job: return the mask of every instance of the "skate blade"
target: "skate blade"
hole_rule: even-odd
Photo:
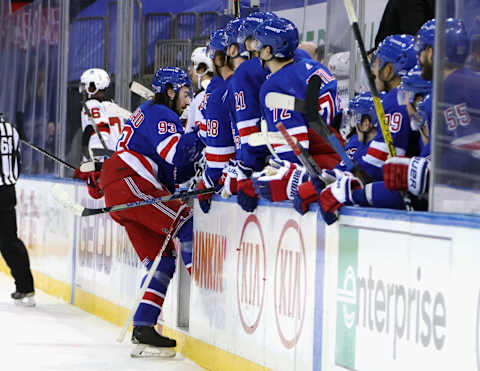
[[[168,348],[156,347],[144,344],[137,344],[130,354],[132,358],[160,357],[161,358],[170,358],[175,357],[176,353],[175,348]]]
[[[19,306],[28,307],[35,307],[36,305],[36,303],[33,297],[25,297],[21,299],[14,299],[14,304]]]

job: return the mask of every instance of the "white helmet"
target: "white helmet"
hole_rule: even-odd
[[[344,78],[348,77],[350,73],[349,68],[350,70],[350,52],[340,52],[332,55],[329,60],[328,64],[328,68],[337,78]]]
[[[196,73],[198,74],[198,68],[201,63],[205,64],[207,68],[205,73],[208,72],[212,72],[213,74],[213,64],[211,59],[207,57],[206,51],[206,47],[197,47],[192,53],[191,57],[191,61],[193,64]]]
[[[90,98],[98,92],[98,91],[107,89],[110,84],[110,78],[108,74],[105,70],[98,68],[91,68],[83,72],[80,79],[79,92],[81,93],[84,91],[86,91],[88,95],[88,98]],[[90,87],[91,83],[93,83],[95,87],[95,91],[91,92],[88,88]]]

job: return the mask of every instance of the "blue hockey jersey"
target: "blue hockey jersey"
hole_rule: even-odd
[[[480,74],[467,68],[461,68],[452,73],[445,79],[444,86],[444,97],[443,102],[440,102],[440,112],[443,119],[437,132],[441,151],[439,152],[441,156],[440,164],[444,170],[475,174],[480,174]]]
[[[206,148],[205,152],[206,162],[205,176],[214,184],[220,179],[224,167],[228,164],[229,160],[235,158],[235,148],[230,117],[230,110],[228,100],[228,89],[231,78],[224,80],[220,78],[216,78],[207,88],[205,106],[203,113],[206,123],[206,131],[205,142]]]
[[[249,151],[248,142],[248,138],[250,134],[260,131],[260,125],[261,115],[259,97],[260,87],[266,79],[267,73],[258,58],[253,58],[240,64],[232,77],[231,88],[231,96],[233,99],[233,114],[232,121],[235,129],[238,133],[240,141],[240,148],[237,152],[237,159],[243,160],[246,166],[253,167],[248,160],[251,156],[242,154]]]
[[[203,146],[196,132],[185,134],[183,126],[177,114],[166,106],[157,104],[147,101],[140,106],[125,123],[122,134],[117,143],[117,152],[120,152],[120,157],[125,161],[140,175],[148,179],[153,176],[161,182],[172,193],[175,189],[174,167],[184,168],[190,165],[199,158]]]
[[[412,131],[410,125],[410,121],[406,106],[398,104],[397,97],[397,88],[393,88],[382,100],[386,118],[392,137],[396,153],[396,156],[405,156],[409,147]],[[375,180],[383,180],[383,166],[389,154],[387,146],[384,141],[382,132],[379,126],[377,134],[370,144],[366,154],[359,161],[359,165]]]
[[[278,131],[275,125],[279,122],[283,123],[290,135],[294,136],[312,156],[328,154],[332,159],[326,158],[325,164],[319,163],[321,167],[333,169],[340,159],[323,140],[320,136],[310,129],[303,113],[283,109],[269,109],[265,104],[265,96],[271,92],[278,92],[293,96],[304,100],[309,79],[312,75],[317,75],[322,79],[323,85],[319,92],[319,112],[329,126],[339,111],[339,104],[337,96],[337,81],[327,68],[317,62],[307,59],[303,59],[285,66],[275,73],[271,74],[262,85],[260,91],[260,98],[261,112],[267,123],[268,131]],[[280,158],[292,162],[299,162],[288,144],[274,147]]]

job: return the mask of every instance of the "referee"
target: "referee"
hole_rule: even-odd
[[[15,207],[16,201],[15,184],[19,176],[20,168],[19,135],[15,127],[5,120],[4,116],[0,112],[0,226],[0,252],[10,269],[15,282],[16,290],[11,295],[12,299],[17,303],[29,306],[34,306],[35,302],[33,298],[34,294],[34,287],[33,278],[31,273],[28,253],[24,243],[17,237],[17,227]]]

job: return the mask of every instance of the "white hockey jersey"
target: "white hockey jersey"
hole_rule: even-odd
[[[95,124],[107,148],[115,152],[116,144],[121,135],[125,121],[130,117],[130,112],[122,108],[115,103],[110,101],[105,101],[101,102],[94,99],[90,99],[85,102],[85,106],[90,110],[91,117],[88,116],[84,106],[81,112],[82,132],[88,129],[91,133],[90,138],[87,138],[88,142],[88,151],[92,157],[96,157],[96,160],[104,160],[92,155],[92,149],[104,149],[102,142],[95,131],[87,128]]]

